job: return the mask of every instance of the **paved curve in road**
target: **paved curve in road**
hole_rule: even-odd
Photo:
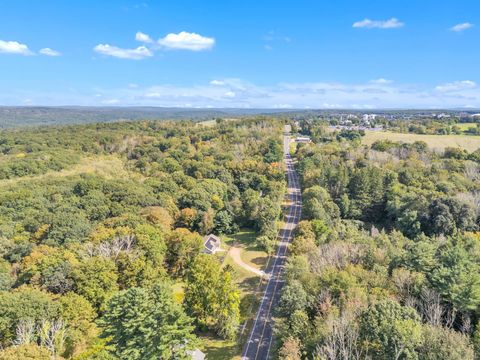
[[[250,334],[242,353],[242,359],[247,360],[268,359],[270,354],[273,341],[272,320],[272,312],[275,308],[279,300],[284,281],[282,275],[288,249],[288,245],[291,241],[294,230],[300,220],[302,204],[301,193],[298,176],[294,168],[292,160],[290,156],[289,147],[290,142],[289,131],[287,126],[284,135],[284,160],[286,165],[286,169],[288,182],[288,194],[291,204],[289,207],[284,227],[279,232],[279,243],[277,253],[270,263],[271,265],[267,272],[270,275]]]

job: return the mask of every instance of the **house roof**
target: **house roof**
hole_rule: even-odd
[[[189,352],[190,355],[192,360],[204,360],[205,358],[205,354],[201,351],[199,349],[195,349],[195,350]]]
[[[213,251],[220,246],[221,242],[220,238],[212,234],[210,234],[204,237],[205,242],[204,243],[205,248],[209,251]]]

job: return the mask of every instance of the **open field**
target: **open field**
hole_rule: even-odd
[[[362,140],[362,143],[369,146],[377,140],[389,140],[399,142],[412,143],[416,141],[424,141],[432,150],[442,151],[447,147],[460,147],[470,152],[472,152],[480,148],[480,136],[462,135],[427,135],[389,132],[371,131],[367,130],[365,136]]]
[[[477,123],[459,123],[454,125],[458,127],[463,131],[470,129],[468,128],[474,127],[474,129],[477,125]]]
[[[59,177],[61,178],[83,174],[97,174],[107,179],[122,178],[130,178],[134,177],[141,178],[141,174],[128,172],[124,167],[122,160],[118,156],[112,155],[103,155],[101,156],[94,156],[82,158],[79,163],[68,168],[58,171],[48,171],[47,173],[39,175],[18,177],[17,178],[0,180],[0,187],[18,183],[21,182],[26,182]]]

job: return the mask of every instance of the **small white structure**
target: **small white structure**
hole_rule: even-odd
[[[194,360],[204,360],[206,356],[205,355],[204,353],[197,348],[197,349],[190,351],[189,350],[189,355],[191,355],[191,359]]]
[[[220,238],[212,234],[210,234],[204,237],[205,242],[203,243],[205,248],[204,252],[209,254],[213,254],[217,251],[220,250],[221,242]]]
[[[375,120],[377,116],[377,114],[363,114],[363,117],[362,117],[364,121],[366,121]]]
[[[302,137],[297,137],[295,138],[295,142],[300,143],[310,143],[311,141],[310,137],[306,136],[300,136]]]

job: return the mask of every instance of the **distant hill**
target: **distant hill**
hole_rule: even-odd
[[[279,110],[253,109],[197,109],[175,108],[145,107],[34,107],[0,107],[0,128],[8,128],[24,126],[52,125],[57,124],[75,124],[129,120],[203,120],[221,117],[230,117],[260,114],[271,114]]]
[[[430,109],[426,110],[416,109],[361,110],[347,109],[251,109],[217,108],[207,109],[148,107],[87,107],[77,106],[59,107],[37,106],[26,107],[16,106],[0,106],[0,129],[7,128],[30,126],[65,124],[79,124],[103,122],[147,120],[187,120],[200,121],[218,118],[231,118],[256,115],[266,115],[285,116],[299,120],[312,117],[337,118],[350,114],[360,115],[368,113],[373,113],[390,118],[405,119],[414,116],[429,116],[433,113],[446,113],[453,116],[462,116],[462,114],[471,114],[480,112],[480,110],[451,110]]]

